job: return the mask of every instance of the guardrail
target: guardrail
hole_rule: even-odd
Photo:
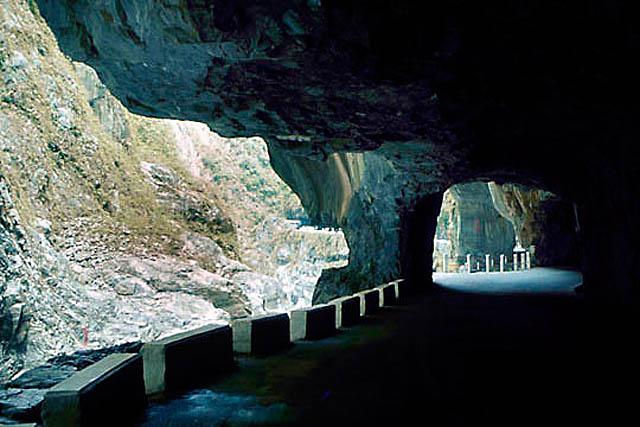
[[[45,427],[71,426],[122,425],[143,408],[146,402],[146,396],[168,391],[176,391],[204,384],[216,376],[230,371],[234,364],[234,353],[266,356],[286,349],[292,345],[292,341],[321,339],[336,333],[337,329],[356,325],[363,317],[377,314],[383,306],[395,305],[406,299],[411,290],[407,282],[398,280],[349,296],[338,298],[326,304],[293,310],[289,313],[270,314],[234,320],[230,326],[211,325],[173,335],[144,345],[138,354],[113,354],[80,371],[53,387],[46,393],[41,414]]]
[[[119,420],[130,419],[142,410],[146,401],[143,377],[143,368],[142,357],[137,354],[116,353],[110,355],[80,371],[51,388],[45,395],[41,416],[46,427],[66,427],[108,425],[120,425]]]

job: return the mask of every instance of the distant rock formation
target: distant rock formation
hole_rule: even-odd
[[[533,264],[540,266],[568,266],[579,267],[582,253],[579,235],[579,223],[577,219],[577,207],[572,203],[565,200],[550,192],[522,185],[512,184],[498,184],[491,181],[488,186],[494,205],[501,215],[511,222],[522,247],[531,249],[533,254]]]
[[[485,255],[489,254],[496,263],[501,253],[510,256],[516,243],[514,229],[511,223],[500,214],[494,205],[487,183],[480,182],[453,185],[445,194],[442,209],[438,222],[438,228],[436,232],[436,238],[445,239],[452,243],[448,258],[456,265],[465,265],[467,255],[472,255],[474,262],[479,260],[484,269]]]

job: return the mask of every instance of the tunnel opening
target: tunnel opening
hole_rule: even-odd
[[[576,205],[549,191],[540,188],[514,183],[502,183],[477,181],[455,184],[445,191],[435,229],[432,271],[438,273],[485,273],[498,272],[502,273],[527,270],[537,267],[557,267],[579,271],[581,261],[580,224]]]

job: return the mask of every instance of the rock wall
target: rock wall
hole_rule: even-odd
[[[336,297],[371,287],[375,284],[401,277],[413,276],[423,284],[429,280],[431,268],[432,240],[429,236],[433,233],[425,230],[435,226],[441,195],[437,181],[425,180],[418,176],[413,168],[390,160],[387,154],[388,146],[380,149],[363,153],[359,167],[361,174],[358,178],[359,186],[350,197],[349,208],[340,224],[344,231],[350,250],[348,267],[324,271],[316,287],[314,302],[324,302]],[[408,261],[410,255],[420,257],[423,253],[425,258],[415,263]],[[411,273],[411,268],[419,266],[420,272]],[[420,165],[421,158],[417,157],[413,166]],[[331,193],[330,187],[325,186],[327,192]],[[430,206],[425,210],[424,203]]]
[[[300,229],[283,219],[288,216],[305,219],[299,200],[271,170],[264,142],[256,139],[242,144],[213,135],[204,125],[163,121],[132,115],[109,91],[90,67],[64,57],[33,2],[11,1],[0,3],[0,267],[0,381],[53,355],[83,348],[95,349],[126,341],[144,340],[209,323],[224,323],[234,317],[308,304],[321,268],[342,265],[348,254],[342,233]],[[196,141],[204,126],[202,145]]]
[[[484,256],[489,253],[494,261],[502,254],[510,255],[515,245],[514,226],[496,210],[487,183],[478,182],[453,185],[445,194],[445,202],[439,217],[439,225],[435,238],[445,239],[451,242],[451,248],[449,252],[450,260],[457,265],[464,265],[466,261],[466,255],[472,255],[474,262],[478,261],[484,266]]]
[[[155,288],[147,281],[117,272],[122,260],[147,260],[159,254],[167,254],[169,263],[176,261],[175,248],[184,246],[181,235],[198,231],[215,246],[210,236],[233,244],[235,231],[215,228],[226,216],[213,199],[193,186],[176,184],[173,195],[211,207],[204,223],[215,229],[201,229],[202,221],[184,215],[185,211],[172,209],[160,195],[151,177],[140,168],[141,161],[153,159],[175,167],[170,157],[158,149],[158,140],[152,137],[158,130],[156,122],[131,116],[106,90],[87,67],[72,63],[60,52],[53,36],[34,8],[23,2],[0,2],[0,239],[0,381],[57,353],[70,352],[82,347],[97,348],[124,341],[155,338],[160,335],[211,322],[225,322],[230,313],[216,306],[218,296],[186,289],[174,292]],[[246,302],[246,296],[236,291],[237,302]],[[174,176],[185,177],[174,170]]]
[[[512,184],[498,184],[490,181],[489,188],[494,205],[501,215],[511,222],[515,231],[519,243],[522,247],[532,249],[532,263],[541,266],[579,266],[582,252],[579,231],[579,225],[576,220],[577,208],[573,203],[564,200],[550,192],[525,186]]]
[[[57,33],[64,50],[77,59],[92,64],[115,95],[131,110],[147,115],[203,121],[220,134],[232,136],[262,135],[268,143],[274,169],[298,194],[310,218],[320,225],[342,225],[351,250],[349,268],[325,273],[319,283],[315,302],[402,275],[403,228],[401,218],[427,195],[440,193],[451,182],[442,172],[457,170],[456,156],[443,150],[447,132],[435,128],[439,119],[436,94],[426,87],[410,83],[398,87],[392,82],[383,82],[370,75],[364,78],[353,67],[369,66],[370,57],[361,64],[338,51],[351,52],[362,40],[335,40],[335,51],[313,41],[328,35],[326,24],[349,29],[349,22],[338,22],[317,2],[293,2],[230,6],[217,2],[208,10],[198,3],[104,2],[97,6],[88,2],[39,1],[40,10]],[[411,108],[418,101],[421,108]],[[363,149],[375,151],[362,154]]]
[[[633,246],[640,237],[636,219],[640,211],[632,183],[638,181],[637,113],[635,83],[639,70],[635,63],[638,35],[633,4],[619,0],[590,2],[588,8],[576,1],[565,6],[536,2],[505,6],[503,2],[327,1],[270,1],[238,2],[87,0],[37,0],[39,6],[66,53],[93,66],[110,89],[129,108],[146,115],[203,121],[224,135],[263,136],[269,145],[287,149],[290,156],[302,156],[323,162],[332,153],[363,153],[391,144],[394,149],[383,154],[388,162],[408,167],[398,169],[399,180],[408,173],[412,181],[425,183],[427,187],[379,199],[400,198],[395,214],[401,217],[426,194],[434,195],[453,184],[473,180],[510,181],[541,186],[577,203],[585,239],[585,286],[599,296],[609,294],[620,303],[638,295],[637,257]],[[360,266],[402,253],[401,249],[386,255],[382,245],[370,259],[357,261]],[[351,248],[369,243],[354,236],[370,236],[371,232],[349,230]],[[376,222],[364,219],[350,223],[364,225]],[[397,258],[386,265],[403,263]],[[394,241],[410,241],[412,235]],[[314,217],[333,218],[332,213]],[[421,155],[431,160],[421,164]]]
[[[318,212],[336,212],[336,218],[315,222],[326,226],[337,227],[348,205],[342,197],[351,197],[349,178],[322,181],[323,173],[335,166],[338,174],[345,169],[339,160],[328,162],[331,166],[314,174],[318,179],[314,187],[298,189],[302,202],[273,170],[270,161],[278,162],[277,154],[267,152],[267,146],[261,138],[224,138],[211,132],[206,125],[189,122],[170,121],[179,154],[194,175],[212,183],[216,193],[231,208],[226,210],[232,218],[238,234],[240,259],[252,270],[271,277],[271,282],[284,296],[279,308],[309,305],[318,279],[323,269],[341,267],[346,263],[349,251],[342,232],[328,229],[316,230],[312,227],[299,227],[309,221],[308,212],[312,215]],[[302,168],[317,166],[309,163],[301,165],[291,162],[286,167],[304,177],[307,172]],[[344,186],[342,194],[339,186],[323,194],[326,182],[342,182]],[[322,199],[322,194],[328,195],[329,201]],[[333,205],[330,209],[326,209],[326,203]],[[315,183],[304,181],[305,185]]]

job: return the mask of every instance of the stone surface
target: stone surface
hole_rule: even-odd
[[[46,391],[50,388],[70,377],[78,371],[95,363],[107,356],[114,353],[138,353],[142,344],[138,342],[131,342],[95,350],[83,350],[68,354],[59,355],[48,360],[46,364],[24,371],[9,381],[0,388],[0,417],[5,417],[9,419],[23,421],[41,421],[40,410]]]
[[[544,266],[579,266],[582,254],[579,235],[580,227],[577,215],[578,209],[576,205],[561,198],[550,192],[519,185],[489,183],[489,188],[494,204],[501,214],[512,223],[520,244],[533,252],[533,265]]]
[[[37,1],[18,0],[0,3],[0,235],[0,381],[5,381],[22,370],[33,368],[52,356],[84,348],[95,349],[134,340],[151,341],[168,334],[214,322],[228,322],[231,318],[309,305],[322,268],[343,266],[347,261],[348,249],[341,232],[299,227],[286,218],[309,222],[297,197],[271,168],[266,143],[259,138],[227,139],[215,134],[204,124],[157,120],[130,113],[88,65],[73,61],[62,53],[46,22],[41,18]],[[238,277],[241,283],[233,282],[232,276],[243,271]]]
[[[78,370],[76,367],[68,364],[46,364],[32,369],[25,372],[15,379],[7,383],[7,387],[11,387],[27,389],[45,389],[53,386],[69,377]]]
[[[481,263],[481,270],[485,269],[485,255],[489,254],[493,259],[497,259],[500,254],[511,254],[516,243],[515,238],[514,228],[511,222],[504,218],[495,206],[487,183],[481,182],[458,184],[453,186],[445,192],[442,209],[438,219],[438,226],[436,232],[436,241],[449,242],[449,247],[440,250],[436,249],[437,255],[434,260],[434,265],[437,271],[442,271],[442,255],[446,254],[451,262],[452,266],[460,267],[465,265],[467,255],[471,255],[472,259]]]
[[[45,426],[82,426],[129,422],[144,406],[145,402],[142,357],[138,355],[116,353],[109,356],[75,374],[47,391],[43,405],[42,416]]]
[[[162,1],[146,3],[78,0],[21,0],[2,3],[0,149],[2,169],[2,304],[2,354],[0,374],[8,376],[60,352],[79,348],[83,328],[92,320],[96,346],[174,332],[184,320],[196,327],[199,319],[228,318],[205,300],[188,294],[156,295],[151,314],[144,311],[129,282],[110,289],[86,270],[119,252],[174,256],[184,246],[177,230],[208,232],[206,209],[185,216],[162,201],[186,199],[162,198],[139,166],[145,161],[179,173],[180,163],[166,151],[168,138],[139,117],[129,122],[129,133],[156,145],[125,144],[115,136],[125,134],[115,111],[103,102],[91,73],[80,71],[63,54],[90,64],[123,105],[146,116],[198,120],[227,136],[264,136],[275,171],[297,192],[313,223],[343,227],[350,249],[349,266],[325,271],[313,293],[317,303],[399,277],[422,280],[430,275],[433,231],[442,191],[453,184],[479,180],[537,185],[576,203],[586,293],[600,299],[626,303],[636,300],[639,279],[634,244],[640,240],[634,182],[640,181],[634,161],[638,156],[634,84],[637,31],[625,1],[595,1],[590,8],[525,5],[514,9],[500,4],[426,2],[266,2],[234,4]],[[234,251],[234,232],[212,236],[231,257]],[[82,229],[62,245],[56,237],[64,227]],[[288,292],[290,302],[312,292],[307,285],[301,292]],[[108,321],[117,316],[126,319],[119,325]],[[52,222],[47,232],[40,219]]]
[[[7,388],[5,389],[0,389],[0,406],[1,416],[14,421],[36,421],[40,419],[40,412],[46,391],[43,389],[29,389]]]
[[[310,340],[321,339],[336,333],[336,306],[332,304],[323,304],[304,309],[296,310],[290,312],[290,335],[292,341],[305,339]]]
[[[267,140],[275,169],[297,191],[314,222],[341,222],[352,252],[347,270],[323,274],[315,301],[325,301],[359,288],[363,274],[381,283],[411,273],[412,263],[404,264],[405,243],[420,229],[405,225],[422,202],[456,183],[480,179],[537,184],[578,203],[589,262],[585,263],[585,287],[618,295],[619,301],[637,293],[636,260],[627,241],[638,241],[638,205],[630,197],[639,174],[632,160],[637,157],[635,109],[631,109],[636,68],[633,62],[637,33],[626,2],[596,1],[590,8],[531,4],[511,8],[499,3],[393,2],[308,2],[296,1],[229,4],[215,1],[209,9],[200,2],[105,3],[96,9],[90,1],[41,0],[37,3],[66,53],[95,67],[112,92],[131,109],[152,116],[200,120],[225,135],[260,135]],[[622,270],[616,280],[607,280],[613,270]],[[601,230],[601,223],[615,224],[610,231]]]
[[[232,332],[230,326],[222,326],[212,325],[170,336],[157,341],[145,344],[141,350],[143,361],[145,389],[148,395],[166,391],[173,392],[207,383],[220,374],[229,371],[233,364],[233,353]]]
[[[281,314],[262,315],[243,319],[238,319],[232,323],[233,337],[233,348],[235,352],[252,354],[256,355],[263,356],[278,352],[290,347],[290,320],[287,314],[283,313]]]

